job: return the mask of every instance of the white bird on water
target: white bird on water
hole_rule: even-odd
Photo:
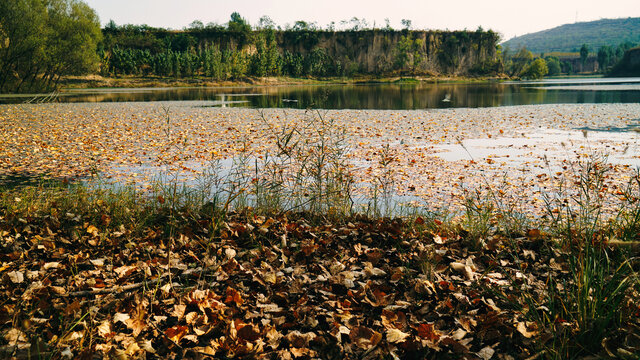
[[[448,93],[444,96],[446,97],[441,101],[444,102],[450,102],[451,100],[451,95],[452,94]]]

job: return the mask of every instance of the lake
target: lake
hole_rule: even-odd
[[[63,90],[55,100],[61,102],[138,102],[171,101],[202,101],[202,106],[223,107],[279,108],[366,109],[381,109],[394,110],[409,109],[494,107],[520,105],[551,104],[612,103],[640,103],[640,78],[575,78],[571,79],[551,79],[539,81],[523,81],[468,83],[382,83],[346,85],[292,85],[274,86],[191,88],[75,89]],[[0,95],[0,103],[21,103],[26,101],[39,102],[33,95]]]

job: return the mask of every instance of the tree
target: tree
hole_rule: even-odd
[[[233,33],[238,42],[238,46],[241,48],[248,43],[251,35],[251,27],[245,19],[237,12],[233,12],[228,23],[228,30]]]
[[[368,26],[366,19],[360,19],[356,17],[352,17],[349,21],[351,25],[350,31],[361,31],[367,28]]]
[[[111,19],[104,28],[104,31],[107,32],[114,32],[118,30],[118,27],[114,20]]]
[[[203,30],[205,27],[202,21],[198,20],[195,20],[191,22],[188,27],[189,30]]]
[[[311,24],[303,20],[299,20],[295,22],[293,27],[292,30],[295,31],[311,31],[313,30]]]
[[[548,69],[548,76],[556,76],[560,74],[561,72],[561,67],[559,59],[556,57],[551,56],[547,56],[545,59]]]
[[[537,58],[529,64],[527,66],[522,74],[522,77],[530,79],[540,79],[546,75],[549,71],[545,60],[541,58]]]
[[[402,35],[395,48],[395,58],[396,66],[399,70],[403,70],[408,65],[410,68],[411,72],[415,72],[417,66],[421,63],[423,58],[421,48],[422,50],[423,43],[422,39],[412,39],[411,35]]]
[[[0,91],[7,92],[34,91],[43,91],[55,87],[60,77],[64,75],[79,75],[97,70],[99,59],[96,49],[102,38],[98,17],[88,5],[78,0],[13,0],[0,2],[0,35],[0,42],[7,45],[0,47]]]
[[[386,18],[384,19],[385,23],[384,31],[393,31],[393,28],[391,27],[389,18]]]
[[[268,16],[264,15],[259,19],[258,28],[260,30],[266,30],[264,29],[274,30],[276,25],[274,21]]]
[[[510,66],[509,72],[510,76],[521,76],[526,69],[526,68],[533,59],[533,54],[525,48],[523,46],[513,57],[510,62]]]
[[[597,59],[600,69],[602,72],[606,72],[607,68],[611,65],[612,57],[613,59],[614,53],[612,46],[602,45],[598,51],[597,55]]]
[[[412,21],[409,19],[403,19],[402,18],[401,23],[405,29],[406,30],[410,30],[412,25]]]
[[[583,44],[580,50],[580,56],[583,68],[585,66],[590,50],[589,46],[587,44]]]

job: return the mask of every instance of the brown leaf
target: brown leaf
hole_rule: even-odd
[[[539,229],[528,229],[526,234],[528,238],[533,239],[535,239],[541,236],[541,233]]]
[[[238,291],[230,287],[228,287],[226,291],[226,297],[224,301],[225,304],[235,303],[238,306],[242,305],[243,301],[242,297]]]
[[[488,347],[485,347],[476,353],[478,357],[479,357],[484,360],[487,360],[491,359],[495,352],[490,346],[486,346]]]
[[[165,335],[172,341],[176,343],[180,343],[179,342],[186,334],[188,330],[188,326],[184,326],[176,325],[175,327],[169,328],[165,331]]]
[[[114,322],[121,322],[126,325],[126,321],[130,319],[130,318],[129,314],[125,313],[115,313],[114,316]]]
[[[147,326],[146,321],[143,321],[145,320],[138,318],[134,318],[136,319],[127,319],[125,322],[126,326],[133,331],[133,336],[138,336]]]
[[[417,330],[418,332],[418,336],[434,342],[438,341],[440,338],[440,333],[436,330],[434,329],[433,324],[425,323],[427,324],[421,324],[419,325]]]
[[[251,342],[253,342],[260,338],[261,336],[259,329],[255,328],[253,324],[248,324],[239,328],[237,334],[238,338]]]
[[[278,348],[280,344],[280,339],[284,336],[273,327],[271,327],[266,333],[267,342],[272,349],[274,349]]]
[[[11,345],[18,344],[26,344],[28,340],[24,332],[20,331],[19,329],[13,328],[3,334],[4,339]]]
[[[303,348],[307,347],[310,341],[314,339],[316,336],[313,332],[302,333],[296,330],[295,330],[288,333],[285,337],[289,343],[292,347]]]
[[[111,326],[111,322],[109,320],[105,320],[98,326],[97,331],[98,329],[98,335],[102,337],[110,337],[114,334],[113,333]]]
[[[171,315],[178,318],[178,320],[182,319],[183,315],[184,316],[186,309],[186,305],[182,304],[176,304],[178,305],[174,305],[172,312],[171,310]]]
[[[357,326],[352,329],[349,334],[351,341],[355,343],[359,348],[366,350],[376,345],[380,342],[383,335],[369,328],[362,326]]]

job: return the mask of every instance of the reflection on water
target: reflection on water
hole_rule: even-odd
[[[571,103],[627,103],[640,102],[640,78],[628,79],[602,79],[580,80],[581,86],[565,86],[576,81],[511,82],[411,84],[314,85],[199,88],[151,88],[129,89],[88,89],[63,91],[57,101],[66,102],[189,101],[195,100],[205,101],[205,106],[232,106],[266,108],[304,108],[345,109],[411,109],[469,107],[489,107],[519,105]],[[0,97],[0,103],[15,103],[24,102],[25,98],[13,96]],[[626,86],[612,86],[611,84],[631,84]]]

